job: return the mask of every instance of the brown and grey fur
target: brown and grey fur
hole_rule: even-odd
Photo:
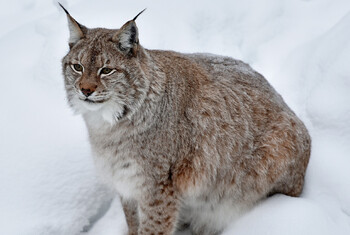
[[[130,234],[157,234],[172,235],[183,224],[188,224],[193,234],[209,235],[221,233],[226,225],[263,198],[275,193],[297,196],[302,192],[304,177],[310,154],[310,137],[302,121],[295,115],[265,78],[243,62],[228,57],[200,54],[185,54],[169,51],[147,50],[139,44],[135,19],[127,22],[119,31],[101,28],[89,29],[77,23],[67,12],[70,29],[70,50],[62,62],[68,101],[75,111],[82,114],[86,123],[96,165],[103,180],[118,192],[121,198]],[[111,68],[114,72],[107,76],[97,74],[103,66]],[[74,71],[71,64],[81,64],[85,69],[79,73]],[[83,94],[88,90],[89,96]]]

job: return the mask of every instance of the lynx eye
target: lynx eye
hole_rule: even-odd
[[[101,69],[100,72],[101,75],[106,75],[111,74],[114,70],[110,68],[105,67]]]
[[[79,73],[83,72],[83,66],[79,64],[74,64],[70,66],[74,69],[73,70]]]

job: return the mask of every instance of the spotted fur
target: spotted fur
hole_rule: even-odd
[[[203,54],[184,54],[168,51],[147,50],[139,44],[135,20],[131,20],[118,30],[99,28],[89,29],[76,22],[67,12],[71,35],[69,52],[62,60],[68,102],[76,112],[82,114],[89,132],[89,137],[97,169],[102,179],[120,194],[130,235],[171,235],[183,225],[188,225],[194,234],[208,235],[219,234],[228,224],[256,203],[275,192],[297,197],[302,192],[304,177],[310,154],[310,137],[302,121],[295,115],[265,78],[243,62],[227,57]],[[113,72],[107,75],[99,74],[103,67],[111,68]],[[83,72],[74,71],[74,63],[83,66]]]

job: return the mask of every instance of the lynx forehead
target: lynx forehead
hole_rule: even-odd
[[[68,101],[72,108],[83,117],[89,132],[89,138],[97,170],[102,180],[116,191],[121,199],[128,226],[128,235],[160,234],[169,235],[187,226],[193,234],[208,235],[220,234],[228,224],[255,204],[272,194],[281,193],[292,196],[299,196],[303,189],[304,178],[310,155],[311,141],[306,127],[264,77],[243,62],[227,57],[205,54],[183,54],[170,51],[148,50],[141,46],[135,21],[142,11],[133,19],[125,23],[120,29],[88,28],[77,22],[62,6],[67,15],[70,35],[69,40],[69,51],[62,61],[63,72]]]

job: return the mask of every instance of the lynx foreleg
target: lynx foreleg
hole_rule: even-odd
[[[139,202],[140,217],[140,221],[138,233],[140,235],[148,235],[152,234],[157,235],[171,235],[175,232],[178,215],[179,212],[178,205],[179,207],[177,197],[171,185],[163,185],[160,190],[158,189],[156,190],[157,192],[150,195],[146,196],[142,202]]]
[[[133,200],[125,200],[123,199],[121,200],[128,227],[128,235],[137,235],[138,233],[139,222],[138,213],[137,202]]]

